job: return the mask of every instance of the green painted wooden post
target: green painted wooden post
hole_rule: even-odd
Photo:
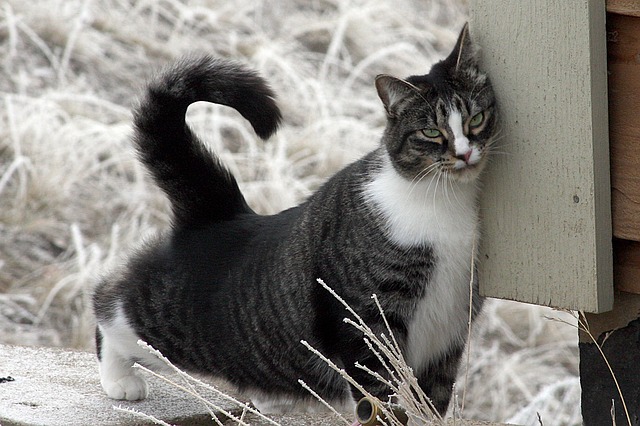
[[[470,0],[470,25],[472,38],[482,46],[482,63],[492,79],[500,105],[503,128],[495,157],[487,168],[481,205],[484,229],[479,257],[481,292],[485,295],[569,309],[599,312],[611,310],[613,301],[606,55],[605,0]]]

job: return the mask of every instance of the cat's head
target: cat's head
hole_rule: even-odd
[[[383,140],[395,169],[402,175],[411,180],[437,174],[463,182],[475,180],[486,163],[488,149],[496,130],[496,111],[494,94],[488,77],[477,68],[477,49],[470,39],[468,25],[465,25],[451,54],[445,59],[434,65],[428,75],[412,76],[404,80],[387,75],[379,75],[376,79],[376,88],[387,113],[388,121]]]

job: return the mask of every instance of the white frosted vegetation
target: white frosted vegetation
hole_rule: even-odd
[[[264,144],[236,112],[220,106],[197,104],[189,110],[189,121],[238,177],[249,203],[261,213],[271,213],[295,204],[315,190],[325,178],[378,144],[384,123],[384,113],[372,83],[377,73],[405,76],[424,72],[449,51],[465,19],[465,1],[285,0],[275,2],[248,0],[6,0],[0,3],[0,341],[7,343],[91,348],[94,324],[87,310],[90,285],[95,277],[147,237],[166,227],[169,218],[166,201],[135,160],[129,139],[131,119],[130,110],[146,78],[157,67],[188,52],[199,51],[246,61],[267,77],[277,93],[286,120],[278,134]],[[536,411],[546,424],[580,424],[576,331],[567,325],[545,319],[551,310],[512,303],[489,303],[473,337],[464,417],[537,424]]]

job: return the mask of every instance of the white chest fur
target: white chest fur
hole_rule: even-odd
[[[447,351],[452,344],[464,341],[467,329],[470,273],[473,245],[478,235],[478,216],[476,204],[476,188],[474,184],[463,184],[429,176],[418,182],[410,182],[397,173],[387,158],[380,172],[365,188],[365,197],[385,218],[389,239],[404,247],[423,245],[428,245],[433,248],[436,259],[435,268],[424,297],[419,302],[408,329],[408,343],[405,357],[416,373],[426,368],[430,361],[434,361]]]

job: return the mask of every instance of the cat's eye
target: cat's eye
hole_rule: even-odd
[[[429,138],[438,138],[443,135],[442,134],[439,130],[435,129],[423,129],[422,132],[424,135],[425,136]]]
[[[470,127],[477,127],[481,125],[483,123],[484,119],[484,113],[482,112],[475,114],[471,119],[469,123]]]

